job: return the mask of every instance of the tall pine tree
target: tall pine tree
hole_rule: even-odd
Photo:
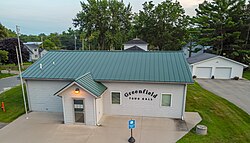
[[[245,4],[245,0],[214,0],[211,2],[206,1],[199,5],[198,9],[196,9],[195,25],[199,28],[200,34],[199,39],[199,43],[203,45],[213,46],[216,53],[220,55],[224,55],[228,57],[232,56],[231,54],[235,51],[240,50],[244,41],[240,39],[241,29],[243,22]]]

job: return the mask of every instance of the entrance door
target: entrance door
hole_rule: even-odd
[[[80,99],[74,99],[74,106],[75,118],[75,122],[78,123],[85,123],[85,111],[84,104],[84,100],[82,99],[78,100]]]

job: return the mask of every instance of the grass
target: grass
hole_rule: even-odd
[[[201,124],[208,126],[208,135],[204,136],[195,134],[195,129],[193,129],[178,142],[181,143],[250,143],[250,116],[245,112],[233,104],[222,98],[204,89],[197,83],[188,86],[187,101],[186,111],[199,112],[202,118]]]
[[[21,87],[21,85],[20,85],[0,94],[0,106],[3,101],[5,104],[5,106],[6,112],[3,112],[0,108],[0,122],[4,122],[7,123],[11,122],[21,115],[25,112],[24,108],[22,92]]]
[[[14,76],[14,74],[4,73],[0,73],[0,79],[12,76]]]
[[[12,64],[4,64],[6,65],[1,65],[0,70],[16,70],[17,72],[18,68],[18,65]],[[28,68],[29,66],[33,64],[34,63],[28,62],[27,62],[23,63],[23,65],[24,69],[22,70],[24,70]]]
[[[247,70],[243,72],[243,77],[249,80],[250,80],[250,70]]]

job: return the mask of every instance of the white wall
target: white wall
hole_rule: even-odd
[[[55,93],[63,87],[69,83],[70,82],[64,81],[54,81],[28,80],[27,82],[26,80],[28,98],[29,102],[29,109],[32,111],[40,111],[59,112],[63,112],[62,104],[62,100],[61,97],[55,96],[54,93]]]
[[[146,51],[148,51],[147,44],[124,44],[124,50],[125,50],[134,46],[137,46]]]
[[[39,58],[39,52],[38,48],[36,49],[32,49],[33,54],[31,55],[31,59],[34,60],[38,60]]]
[[[87,92],[83,90],[79,87],[77,85],[73,85],[60,94],[60,96],[63,96],[62,100],[63,100],[64,119],[64,122],[67,124],[71,124],[75,123],[74,105],[73,102],[74,99],[82,99],[84,100],[85,108],[85,124],[88,125],[96,125],[96,114],[94,104],[95,106],[95,97],[91,95]],[[75,95],[74,91],[77,87],[78,88],[80,89],[80,93],[76,94]]]
[[[75,123],[74,111],[73,104],[73,99],[84,99],[85,103],[85,117],[86,125],[96,125],[101,118],[103,114],[110,115],[126,115],[160,117],[181,118],[183,111],[183,102],[185,102],[185,85],[179,84],[146,83],[136,83],[104,82],[103,84],[108,87],[107,91],[102,95],[102,98],[96,98],[92,95],[78,87],[77,85],[73,85],[61,93],[60,94],[61,97],[52,95],[61,89],[70,82],[64,81],[40,81],[28,80],[27,83],[28,96],[31,110],[36,111],[43,111],[64,112],[64,123],[69,124]],[[154,98],[152,96],[152,101],[144,100],[131,100],[123,95],[127,92],[137,90],[147,89],[148,91],[156,93],[158,97]],[[161,107],[161,93],[168,93],[172,94],[172,102],[171,107]],[[111,91],[121,91],[121,104],[117,105],[111,104]],[[151,98],[151,95],[141,94],[135,94],[130,97],[137,97],[144,98],[146,97]],[[80,90],[80,94],[75,94],[74,91],[77,86]]]
[[[47,50],[43,50],[40,54],[41,57],[45,56],[44,55],[48,53],[48,51]]]
[[[216,73],[215,72],[216,67],[231,67],[232,69],[231,74],[231,78],[232,78],[236,76],[240,78],[242,78],[243,70],[243,66],[228,60],[226,60],[220,57],[216,57],[218,58],[214,58],[210,60],[204,61],[206,62],[197,63],[193,64],[192,76],[193,75],[197,75],[196,70],[197,67],[212,67],[212,72],[211,76],[212,76]]]
[[[162,117],[181,118],[183,106],[182,107],[184,97],[185,89],[185,85],[171,84],[167,84],[137,83],[110,83],[104,82],[103,84],[108,87],[108,88],[103,97],[104,114],[109,115],[124,115],[145,116],[158,117]],[[139,90],[141,89],[146,89],[153,92],[157,93],[158,95],[157,97],[152,99],[152,101],[138,100],[129,100],[129,98],[124,96],[125,93],[131,91],[135,90]],[[171,93],[172,95],[172,106],[170,107],[162,107],[161,104],[161,93]],[[115,104],[111,104],[111,91],[120,91],[121,93],[121,104],[119,105]],[[150,97],[149,95],[143,94],[134,94],[133,97]]]
[[[97,118],[97,122],[98,124],[100,120],[103,115],[103,98],[101,97],[102,98],[97,98],[96,101],[96,112]]]

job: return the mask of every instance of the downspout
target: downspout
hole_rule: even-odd
[[[187,84],[185,84],[184,89],[184,93],[183,97],[182,108],[181,119],[184,120],[184,116],[185,110],[186,100],[187,88]]]
[[[28,101],[29,110],[27,111],[31,111],[32,110],[31,105],[30,95],[29,90],[28,81],[26,79],[25,82],[24,82],[26,86],[27,97]]]

